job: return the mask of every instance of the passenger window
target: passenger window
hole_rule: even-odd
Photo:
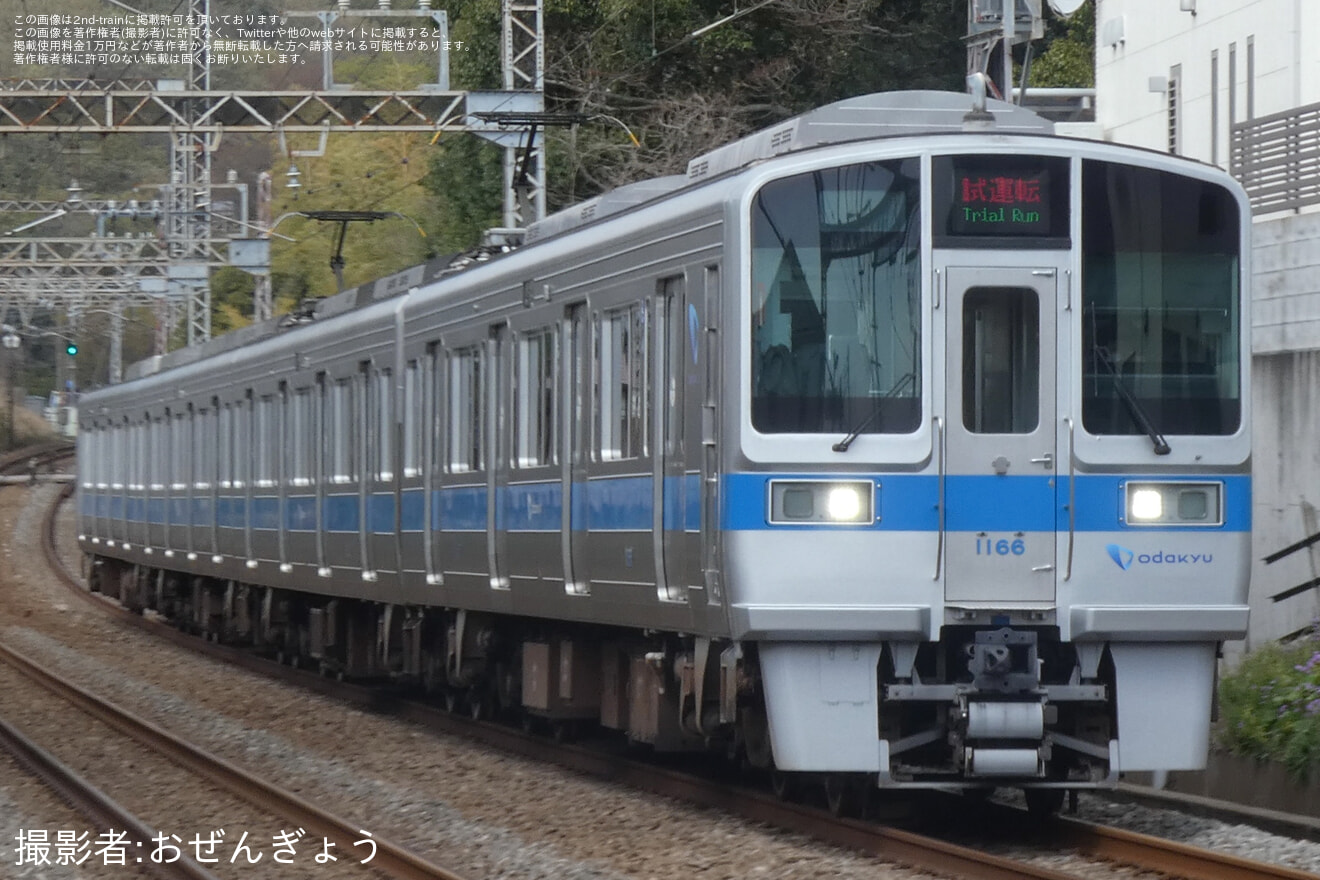
[[[484,403],[485,395],[482,351],[479,345],[454,352],[449,359],[449,470],[454,473],[483,470],[484,423],[485,411]]]
[[[425,422],[422,388],[422,375],[418,360],[411,360],[406,363],[404,381],[404,404],[402,413],[403,429],[402,467],[404,477],[415,477],[421,475],[421,455],[424,439],[422,428]]]
[[[311,419],[313,395],[310,386],[295,390],[289,415],[289,436],[284,446],[286,450],[286,475],[290,483],[295,486],[305,486],[311,483],[310,445],[308,441],[311,436]]]
[[[663,424],[664,456],[682,456],[683,436],[684,428],[682,402],[685,392],[683,385],[686,374],[685,356],[689,343],[688,317],[684,309],[684,280],[682,276],[662,280],[660,287],[664,338],[657,356],[662,360],[658,370],[661,377],[662,399],[659,414]],[[691,344],[695,347],[695,334]]]
[[[233,427],[233,413],[231,404],[225,404],[219,411],[218,448],[217,454],[218,460],[218,479],[220,488],[230,488],[233,480],[233,467],[232,463],[233,449],[232,437]]]
[[[250,391],[245,399],[237,403],[234,408],[233,461],[234,488],[242,488],[249,482],[251,469],[251,456],[247,453],[252,444],[250,425],[252,402]]]
[[[514,374],[515,466],[523,468],[555,464],[558,460],[558,442],[555,387],[558,370],[558,352],[554,330],[546,328],[522,335],[518,340]]]
[[[1027,288],[972,288],[963,297],[963,420],[968,431],[985,434],[1025,434],[1035,431],[1039,420],[1039,375],[1040,343],[1038,297],[1034,290]]]
[[[372,414],[368,424],[374,426],[374,431],[376,460],[375,475],[378,480],[392,480],[394,475],[393,457],[394,439],[393,393],[392,370],[384,367],[376,373],[376,386],[372,395]]]
[[[337,380],[331,390],[331,415],[330,419],[333,429],[330,433],[331,483],[350,483],[356,479],[356,472],[354,456],[356,424],[354,420],[354,386],[352,378]]]
[[[197,443],[196,454],[197,458],[194,476],[194,487],[198,489],[209,489],[215,472],[214,460],[215,442],[215,428],[212,422],[212,412],[208,407],[195,412]]]
[[[605,313],[599,322],[593,361],[596,384],[598,450],[602,460],[634,459],[646,455],[650,404],[646,309],[644,304],[638,304]]]
[[[110,428],[111,439],[110,478],[111,488],[118,490],[123,488],[124,480],[123,472],[124,450],[123,426],[117,425]]]
[[[130,434],[129,438],[130,444],[130,471],[128,485],[131,490],[141,490],[143,481],[142,472],[145,452],[142,435],[142,424],[134,424],[129,427]]]
[[[423,440],[428,448],[430,474],[436,474],[445,468],[445,448],[447,437],[449,411],[445,394],[445,371],[448,365],[448,360],[443,354],[437,344],[430,347],[426,356],[425,367],[427,378],[424,394],[428,395],[430,423],[425,429]]]
[[[191,421],[186,413],[175,414],[173,421],[174,430],[171,445],[173,454],[171,479],[173,491],[185,491],[191,481],[193,440],[191,433]]]
[[[258,401],[255,414],[256,462],[256,472],[254,476],[256,485],[266,487],[275,485],[277,452],[281,447],[278,413],[274,395],[265,395]]]

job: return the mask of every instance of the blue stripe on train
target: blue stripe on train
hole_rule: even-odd
[[[889,531],[933,531],[939,529],[939,479],[931,475],[842,475],[737,473],[722,479],[722,527],[728,530],[839,528],[813,525],[770,525],[766,518],[768,483],[773,479],[875,481],[876,523],[853,528]],[[949,475],[944,483],[947,531],[1066,531],[1069,522],[1067,478],[1040,476],[991,476]],[[651,476],[602,477],[572,486],[570,521],[574,531],[650,531],[655,503]],[[82,503],[97,516],[160,524],[186,522],[200,527],[212,524],[210,498],[169,499],[97,492]],[[496,510],[497,527],[511,532],[558,531],[564,519],[561,483],[555,481],[505,486]],[[1123,521],[1124,483],[1143,477],[1124,475],[1083,475],[1076,478],[1075,528],[1079,531],[1113,531],[1130,529]],[[437,489],[432,495],[431,530],[485,532],[488,519],[488,499],[485,485]],[[665,478],[664,528],[671,531],[700,529],[700,475]],[[1247,531],[1251,524],[1251,479],[1244,475],[1198,477],[1149,477],[1160,482],[1223,482],[1226,491],[1224,531]],[[363,516],[357,492],[325,496],[321,517],[327,532],[356,533]],[[372,533],[387,534],[395,529],[395,495],[375,492],[367,498],[366,521]],[[314,531],[316,496],[291,496],[284,501],[283,526],[292,531]],[[401,493],[397,524],[405,532],[421,532],[425,519],[424,490],[414,489]],[[243,496],[222,496],[215,500],[214,523],[223,528],[245,528],[248,501]],[[281,521],[279,498],[261,495],[251,501],[252,528],[274,530]],[[1202,530],[1196,526],[1163,526],[1167,529]]]
[[[317,528],[316,505],[316,496],[290,496],[285,499],[284,526],[287,530],[295,532],[314,532]]]
[[[326,495],[323,504],[323,522],[326,532],[342,532],[357,533],[359,529],[359,519],[360,507],[359,496],[355,493],[348,495]]]
[[[436,531],[441,530],[486,532],[487,527],[488,507],[487,490],[484,485],[465,487],[449,487],[433,493],[431,530]]]
[[[211,497],[206,496],[192,498],[192,513],[191,524],[195,527],[208,528],[213,524],[214,518],[213,502]]]
[[[497,510],[497,527],[510,531],[549,531],[558,532],[563,526],[563,499],[562,482],[548,482],[521,484],[506,487],[502,494],[502,503]]]
[[[950,531],[1063,531],[1069,528],[1068,485],[1067,477],[951,475],[945,478],[946,529]],[[729,474],[723,482],[723,528],[733,530],[839,528],[835,526],[769,526],[766,515],[768,484],[771,479],[842,480],[874,479],[877,484],[875,500],[878,521],[866,528],[902,531],[933,531],[939,528],[939,479],[931,475],[886,475],[754,474]],[[1147,479],[1133,475],[1084,475],[1076,478],[1074,527],[1078,531],[1114,531],[1132,528],[1122,520],[1125,482]],[[1200,477],[1149,477],[1158,482],[1223,482],[1225,494],[1225,523],[1217,528],[1227,531],[1248,531],[1251,526],[1251,479],[1246,475]],[[1206,526],[1159,526],[1162,530],[1204,530]]]

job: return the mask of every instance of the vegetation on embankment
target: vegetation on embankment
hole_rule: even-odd
[[[1219,692],[1220,702],[1219,743],[1234,754],[1284,764],[1296,780],[1304,781],[1311,777],[1320,758],[1320,629],[1313,628],[1310,635],[1285,645],[1271,645],[1255,650],[1246,656],[1234,671],[1222,679]]]

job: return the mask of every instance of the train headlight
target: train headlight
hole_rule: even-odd
[[[870,524],[874,519],[876,484],[871,481],[837,481],[771,480],[769,487],[769,521],[774,524],[820,524],[853,525]]]
[[[1142,488],[1131,492],[1130,497],[1129,515],[1131,519],[1136,521],[1151,522],[1160,520],[1163,516],[1163,500],[1161,492],[1157,489],[1151,488]]]
[[[1125,505],[1126,521],[1131,526],[1154,525],[1193,525],[1216,526],[1223,524],[1223,489],[1220,483],[1156,482],[1126,483]]]
[[[847,522],[856,521],[862,508],[861,492],[854,486],[833,486],[829,491],[827,497],[827,514],[832,521],[841,522]]]

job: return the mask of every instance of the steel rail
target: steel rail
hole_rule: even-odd
[[[178,765],[259,808],[294,821],[300,826],[340,845],[340,851],[352,851],[354,842],[364,833],[358,826],[299,798],[216,755],[207,752],[185,741],[166,730],[44,669],[27,657],[0,642],[0,659],[33,681],[121,733],[158,752]],[[379,836],[371,835],[377,849],[370,863],[372,868],[404,880],[463,880],[459,875],[426,861],[408,850]]]
[[[35,663],[0,642],[0,659],[105,723],[162,754],[179,765],[260,808],[296,821],[299,826],[333,841],[349,851],[364,832],[355,824],[327,812],[223,759],[199,749],[150,722],[136,716],[39,667]],[[104,612],[118,610],[117,618],[136,621],[154,632],[176,632],[168,627],[150,625],[147,620],[91,595],[65,568],[54,542],[55,518],[62,502],[73,493],[74,484],[65,484],[48,510],[42,532],[42,548],[51,569],[66,586]],[[400,880],[464,880],[460,875],[425,860],[400,845],[378,835],[372,835],[377,850],[369,866]],[[197,639],[187,636],[179,642],[196,647]]]
[[[0,718],[0,747],[9,752],[19,764],[43,782],[65,802],[94,823],[125,831],[130,839],[145,851],[156,842],[157,833],[124,807],[99,790],[83,777]],[[180,853],[179,858],[171,862],[140,862],[140,867],[162,880],[220,880],[216,876],[185,853]]]
[[[1269,863],[1264,863],[1133,832],[1057,816],[1053,826],[1065,844],[1090,856],[1136,866],[1187,880],[1316,880],[1316,875],[1310,872]]]
[[[60,439],[42,442],[13,450],[0,456],[0,474],[23,469],[30,458],[37,457],[42,464],[66,456],[71,456],[74,448],[73,444],[66,440]]]

